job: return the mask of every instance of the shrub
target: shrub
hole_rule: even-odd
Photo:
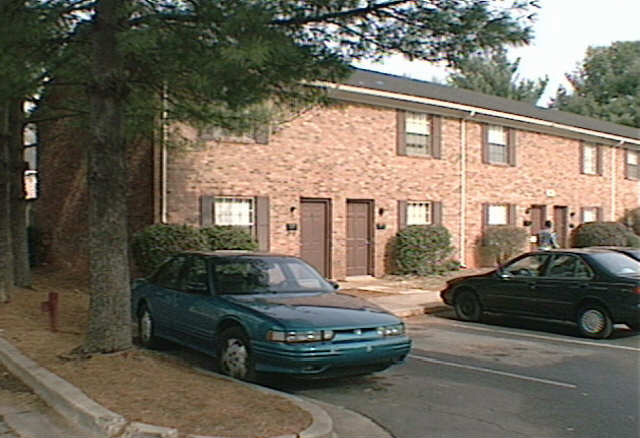
[[[206,237],[200,231],[200,229],[186,225],[179,225],[158,224],[150,226],[139,232],[134,234],[132,245],[132,254],[137,267],[142,271],[143,275],[148,275],[170,255],[185,250],[206,250],[208,246]]]
[[[640,236],[640,207],[636,208],[628,211],[624,216],[622,220],[623,223],[632,229],[635,234]]]
[[[571,235],[572,247],[605,246],[639,246],[637,236],[626,226],[618,222],[588,222],[580,225],[574,229]]]
[[[258,245],[249,233],[241,229],[230,226],[214,226],[212,227],[202,228],[201,231],[207,241],[208,248],[212,250],[222,249],[233,250],[248,250],[253,251],[258,249]]]
[[[451,269],[454,265],[459,266],[450,260],[450,256],[453,250],[450,233],[445,227],[438,225],[414,225],[405,228],[397,233],[394,248],[394,255],[396,269],[398,274],[410,274],[425,275],[441,273]]]
[[[485,256],[495,263],[501,264],[523,251],[526,245],[528,237],[528,232],[523,228],[506,225],[497,225],[493,226],[489,226],[484,233],[481,240],[481,250]]]

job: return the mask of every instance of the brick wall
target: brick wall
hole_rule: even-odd
[[[209,142],[200,144],[187,153],[177,152],[169,157],[168,222],[200,224],[199,200],[201,196],[270,196],[271,251],[300,255],[300,232],[286,230],[286,223],[300,223],[299,206],[301,197],[330,199],[332,206],[332,277],[343,278],[346,272],[346,203],[348,199],[374,200],[375,222],[386,225],[385,229],[374,229],[374,275],[383,275],[388,241],[397,233],[397,200],[426,200],[441,201],[443,205],[443,223],[451,232],[457,257],[470,267],[479,263],[475,242],[482,231],[482,203],[508,203],[517,205],[517,224],[521,226],[528,217],[526,210],[532,204],[546,205],[550,215],[554,206],[565,206],[575,214],[569,222],[578,225],[580,208],[587,206],[601,207],[607,220],[620,217],[624,211],[637,205],[638,187],[636,182],[624,180],[623,150],[605,146],[603,156],[603,176],[580,175],[580,140],[521,130],[517,132],[517,167],[482,164],[482,124],[471,120],[464,122],[459,118],[443,117],[442,159],[400,156],[396,152],[396,115],[393,109],[345,103],[311,111],[276,130],[268,144]],[[462,131],[466,142],[466,215],[462,221],[461,180]],[[612,176],[612,155],[615,155],[616,175]],[[612,212],[612,194],[617,199]],[[187,134],[195,138],[195,132],[187,130]]]

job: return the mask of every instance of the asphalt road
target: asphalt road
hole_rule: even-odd
[[[273,382],[272,387],[345,407],[367,416],[397,437],[639,437],[640,433],[640,336],[619,325],[611,339],[597,341],[579,338],[574,325],[494,316],[487,317],[488,323],[468,323],[457,321],[451,311],[413,318],[409,321],[410,333],[414,341],[412,352],[405,364],[371,376],[320,382]]]

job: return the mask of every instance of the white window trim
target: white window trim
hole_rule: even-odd
[[[433,223],[432,212],[432,203],[429,201],[407,201],[406,210],[406,226],[415,225],[429,225]],[[419,216],[424,216],[424,220],[418,220]],[[424,209],[422,215],[417,209]]]

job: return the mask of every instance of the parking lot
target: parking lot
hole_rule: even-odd
[[[610,339],[597,341],[580,338],[575,325],[528,319],[489,315],[484,323],[467,323],[456,320],[451,310],[433,314],[410,318],[408,322],[414,343],[412,351],[406,363],[375,375],[329,382],[276,383],[280,389],[343,406],[370,417],[396,437],[464,436],[469,437],[521,436],[572,437],[602,436],[637,437],[639,432],[640,336],[619,325]]]

